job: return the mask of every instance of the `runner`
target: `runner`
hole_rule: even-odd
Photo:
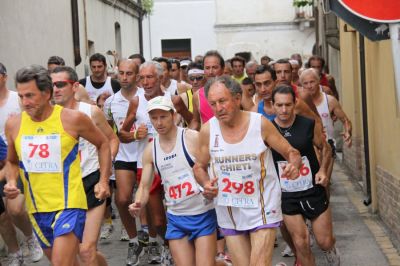
[[[187,109],[180,96],[170,94],[162,91],[161,87],[161,83],[163,75],[163,69],[160,63],[153,61],[142,63],[139,70],[141,83],[143,85],[144,93],[139,94],[130,100],[127,116],[119,133],[119,136],[122,142],[137,140],[138,149],[138,178],[139,183],[142,170],[142,158],[143,152],[148,142],[151,141],[156,133],[151,123],[150,118],[146,110],[148,105],[148,101],[158,96],[166,96],[170,97],[176,110],[186,121],[190,121],[192,115]],[[151,217],[150,222],[156,230],[156,232],[161,239],[164,239],[166,227],[166,220],[164,208],[162,200],[163,197],[160,177],[157,174],[154,179],[152,187],[150,191],[150,197],[147,209]],[[165,253],[160,259],[159,252],[159,243],[157,242],[155,233],[150,230],[149,249],[149,263],[160,263],[160,260],[168,260],[168,253]],[[129,132],[133,125],[138,129],[134,132]]]
[[[272,97],[273,106],[277,115],[273,121],[274,125],[293,147],[299,150],[302,157],[302,166],[300,170],[300,177],[295,180],[289,180],[281,175],[283,168],[287,163],[283,157],[274,150],[272,150],[275,166],[280,177],[280,181],[282,192],[282,209],[284,221],[284,225],[281,229],[286,242],[290,245],[301,265],[315,265],[315,260],[310,247],[309,231],[305,222],[305,218],[311,220],[312,227],[314,236],[318,244],[325,253],[329,265],[340,265],[340,257],[338,251],[335,247],[335,239],[333,235],[331,210],[325,189],[329,182],[329,178],[326,173],[330,160],[330,148],[324,139],[319,134],[315,134],[316,128],[313,120],[295,114],[294,109],[297,101],[293,90],[290,86],[284,85],[280,85],[273,90]],[[318,150],[321,163],[319,164],[314,148],[315,146]],[[288,235],[286,230],[289,230],[290,236]]]
[[[79,151],[84,188],[87,196],[88,211],[87,211],[82,243],[80,246],[80,256],[81,260],[84,265],[107,265],[105,258],[100,252],[97,252],[97,243],[105,209],[105,202],[98,200],[95,196],[94,189],[96,184],[101,183],[104,185],[108,184],[108,176],[104,175],[102,177],[107,179],[100,180],[98,156],[95,146],[89,143],[86,139],[79,138]],[[102,111],[97,106],[75,100],[74,95],[79,86],[78,77],[76,73],[71,67],[56,67],[51,74],[52,81],[54,85],[53,90],[53,98],[55,103],[69,109],[77,110],[87,115],[94,123],[105,135],[110,142],[111,158],[114,159],[118,151],[119,141],[112,129],[107,122]]]
[[[26,203],[32,224],[46,255],[53,265],[73,265],[77,262],[77,256],[79,249],[79,243],[82,239],[87,207],[86,197],[83,186],[78,153],[78,137],[84,137],[97,147],[99,154],[101,180],[107,180],[110,172],[111,158],[108,140],[86,115],[74,110],[64,109],[58,105],[52,106],[50,102],[54,85],[60,84],[53,84],[47,70],[41,66],[33,65],[19,70],[16,75],[16,86],[24,112],[20,115],[12,117],[7,121],[6,132],[8,147],[9,174],[4,191],[7,197],[12,199],[18,196],[20,192],[17,186],[18,175],[22,177],[26,194]],[[108,196],[109,192],[108,184],[98,183],[94,189],[96,199],[103,200]],[[66,79],[67,84],[72,82]]]
[[[92,74],[78,81],[84,87],[89,95],[90,100],[94,103],[99,95],[105,92],[112,94],[116,93],[120,89],[120,85],[117,80],[113,79],[107,75],[107,66],[106,59],[103,54],[95,53],[89,59],[90,67]]]
[[[132,196],[137,176],[137,167],[139,142],[137,140],[142,137],[143,132],[148,132],[142,127],[137,127],[133,126],[129,129],[130,134],[136,135],[135,139],[131,139],[125,143],[121,143],[114,164],[116,179],[116,186],[115,201],[121,218],[122,226],[127,234],[126,240],[129,240],[128,249],[128,253],[126,263],[128,265],[137,265],[142,250],[139,246],[139,241],[136,229],[136,222],[130,215],[128,209],[129,205],[132,201]],[[143,94],[142,90],[137,88],[136,80],[137,80],[139,66],[131,59],[122,59],[118,65],[118,76],[121,86],[121,90],[107,99],[105,103],[104,112],[108,121],[112,126],[117,128],[118,135],[121,132],[126,116],[130,100],[139,94]],[[121,234],[120,240],[125,240],[124,235]]]
[[[321,118],[326,138],[332,149],[332,158],[335,159],[336,157],[336,149],[334,137],[334,132],[332,114],[337,118],[343,123],[344,131],[342,134],[344,142],[348,147],[351,147],[352,141],[351,137],[352,135],[352,126],[351,122],[343,110],[340,104],[336,99],[336,98],[321,91],[320,86],[319,76],[317,71],[312,68],[303,71],[300,77],[300,81],[304,89],[309,92],[315,105],[317,108]],[[328,177],[331,177],[333,166],[334,160],[331,160],[328,167],[327,172]]]
[[[7,207],[0,220],[0,232],[8,249],[8,260],[9,265],[23,265],[25,258],[29,258],[32,262],[38,262],[43,256],[43,251],[33,233],[33,229],[28,216],[25,206],[25,198],[22,193],[14,199],[9,199],[4,196],[4,186],[7,182],[3,179],[0,183],[0,201],[4,200],[6,208]],[[19,114],[21,110],[18,96],[16,92],[8,89],[6,84],[8,79],[6,67],[0,62],[0,135],[6,144],[5,127],[6,122],[9,117]],[[17,234],[14,225],[24,234],[24,240],[20,246],[17,239]],[[18,181],[18,187],[23,193],[23,187],[22,182]]]
[[[194,178],[192,168],[194,164],[198,139],[198,132],[175,126],[174,121],[175,110],[172,102],[169,97],[159,96],[149,100],[147,109],[152,123],[158,134],[146,147],[143,156],[143,169],[141,182],[133,204],[129,207],[132,215],[138,216],[141,210],[147,204],[155,170],[160,175],[163,184],[167,209],[167,231],[165,237],[169,242],[173,258],[176,265],[214,265],[216,249],[216,215],[212,201],[207,201],[202,195],[198,185]]]
[[[196,180],[204,189],[203,195],[210,199],[217,197],[217,204],[216,208],[218,223],[225,238],[234,265],[270,265],[272,261],[272,255],[275,238],[275,232],[282,220],[281,207],[281,193],[269,146],[279,151],[290,163],[285,167],[284,175],[291,179],[297,176],[301,161],[298,151],[290,146],[269,121],[264,118],[259,114],[240,110],[241,91],[240,85],[227,76],[223,76],[208,81],[205,87],[205,93],[216,116],[203,126],[200,132],[199,153],[194,169]],[[211,179],[208,173],[208,166],[210,162],[210,167]]]

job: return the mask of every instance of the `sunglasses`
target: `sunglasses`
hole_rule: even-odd
[[[65,87],[68,84],[73,84],[77,81],[68,80],[64,80],[66,81],[59,81],[53,82],[53,84],[52,85],[60,89]]]
[[[192,76],[188,78],[192,81],[196,81],[194,80],[199,81],[200,81],[204,79],[204,76]]]

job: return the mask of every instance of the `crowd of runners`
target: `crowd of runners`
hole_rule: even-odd
[[[295,265],[316,265],[311,246],[314,241],[325,254],[328,265],[340,265],[340,257],[333,231],[329,187],[336,151],[334,123],[343,123],[343,145],[351,145],[352,125],[340,105],[334,79],[326,73],[323,57],[311,56],[304,65],[300,54],[277,60],[264,55],[259,62],[236,56],[226,61],[218,51],[211,50],[193,59],[154,58],[150,61],[137,54],[117,60],[117,66],[110,71],[105,56],[96,52],[89,59],[91,74],[83,79],[58,56],[49,57],[47,68],[37,65],[23,67],[15,73],[15,88],[7,88],[8,73],[5,65],[0,62],[0,194],[0,233],[8,249],[8,265],[22,265],[40,260],[45,255],[52,265],[108,265],[106,258],[97,248],[98,243],[115,234],[113,221],[117,212],[123,228],[119,239],[127,242],[126,265],[156,264],[167,265],[271,265],[278,229],[287,244],[281,256],[295,256]],[[24,234],[18,237],[15,227]]]

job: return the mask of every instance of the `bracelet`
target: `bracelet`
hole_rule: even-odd
[[[134,133],[134,140],[137,140],[137,130],[135,130]]]

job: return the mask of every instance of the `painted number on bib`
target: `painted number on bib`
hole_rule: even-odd
[[[49,147],[48,144],[44,144],[36,145],[38,144],[29,143],[28,146],[32,148],[30,154],[29,153],[29,158],[32,158],[35,154],[39,147],[38,154],[41,158],[45,158],[49,157],[49,150],[48,152]]]
[[[54,134],[52,135],[25,135],[21,137],[21,150],[22,160],[26,171],[31,172],[42,173],[61,172],[62,168],[61,161],[61,140],[59,134]]]
[[[219,180],[218,186],[220,189],[217,200],[217,204],[221,206],[228,206],[244,208],[258,208],[259,203],[258,198],[258,192],[255,179],[251,174],[246,174],[227,172],[221,172],[222,177]]]
[[[192,189],[192,186],[190,182],[184,182],[183,184],[179,184],[175,186],[171,186],[169,189],[169,196],[173,199],[180,199],[182,196],[183,193],[185,196],[189,196],[195,193]]]
[[[192,174],[187,172],[179,175],[171,176],[165,180],[163,182],[165,190],[167,205],[174,205],[180,202],[190,198],[195,195],[199,193],[198,186]]]
[[[231,182],[229,178],[223,178],[222,181],[223,184],[225,184],[225,186],[222,191],[224,192],[237,194],[241,193],[243,189],[243,192],[246,194],[253,194],[255,190],[254,187],[254,182],[252,181],[247,181],[244,183]]]

